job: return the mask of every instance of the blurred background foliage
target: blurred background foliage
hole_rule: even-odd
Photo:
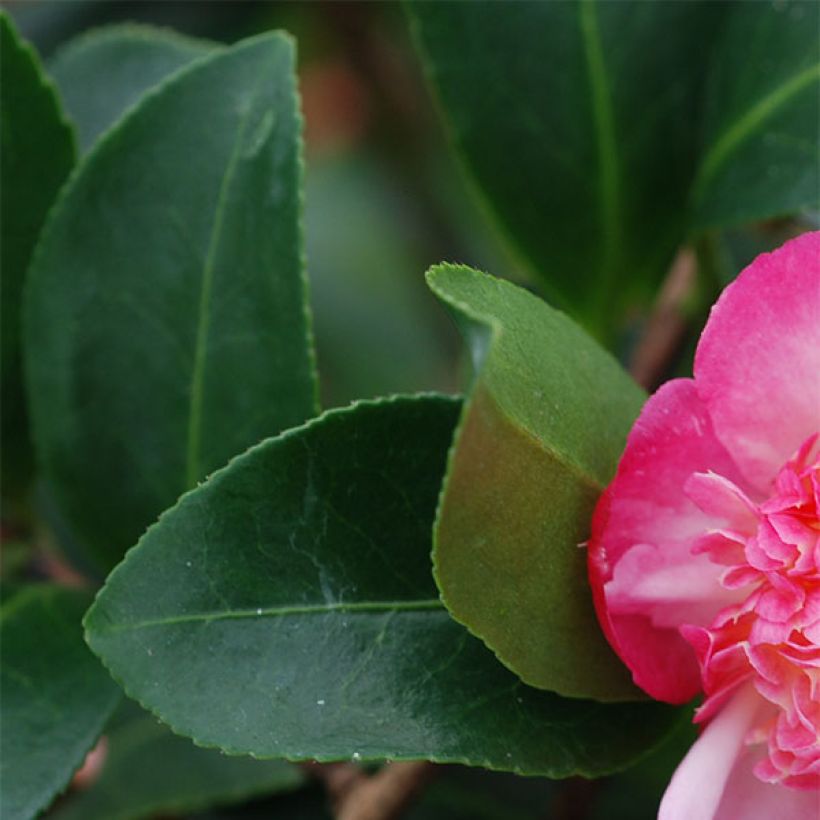
[[[160,2],[149,0],[45,2],[41,0],[12,0],[4,3],[24,37],[34,43],[48,69],[74,37],[97,27],[128,21],[168,27],[191,36],[229,43],[264,30],[282,28],[298,41],[300,87],[306,127],[305,231],[323,406],[343,405],[356,398],[422,390],[456,391],[466,371],[456,333],[424,283],[424,270],[442,260],[461,262],[540,290],[478,205],[449,147],[410,37],[403,6],[392,2]],[[684,724],[679,733],[657,752],[624,774],[592,782],[576,779],[558,782],[444,766],[406,816],[412,820],[534,820],[538,818],[628,820],[654,817],[659,797],[694,733]],[[104,773],[98,783],[112,794],[77,789],[57,802],[55,816],[113,817],[186,816],[207,820],[273,817],[310,819],[330,816],[323,792],[312,786],[198,814],[184,813],[189,808],[151,798],[151,789],[162,790],[161,773],[141,781],[127,811],[115,813],[107,799],[125,793],[141,749],[113,748],[125,720],[144,722],[148,756],[167,754],[188,772],[197,788],[196,766],[207,773],[217,753],[200,750],[161,729],[154,737],[154,719],[133,713],[113,719],[110,765],[124,768]],[[699,278],[684,270],[684,286],[665,285],[655,307],[667,297],[681,325],[659,363],[648,363],[642,379],[650,388],[669,375],[688,373],[695,342],[715,294],[755,255],[818,223],[817,214],[806,212],[793,218],[773,220],[708,236],[707,252],[678,264],[701,267]],[[652,315],[632,314],[613,345],[624,363],[633,362]],[[32,571],[28,552],[4,522],[3,566],[5,578]],[[265,787],[238,768],[234,799],[251,797]],[[34,573],[70,580],[67,568],[42,557]]]
[[[454,390],[457,384],[459,346],[456,335],[424,283],[423,274],[430,265],[443,260],[462,261],[479,268],[515,276],[516,267],[475,205],[447,148],[410,41],[403,8],[397,3],[119,2],[71,1],[6,3],[23,35],[36,45],[46,65],[69,39],[92,28],[126,20],[164,26],[185,34],[229,43],[261,31],[281,28],[297,38],[306,148],[305,229],[323,406],[342,405],[354,399],[418,390]]]

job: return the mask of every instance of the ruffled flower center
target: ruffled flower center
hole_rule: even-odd
[[[699,508],[728,522],[724,528],[706,533],[693,544],[692,553],[705,555],[724,568],[719,583],[735,597],[735,602],[722,609],[708,628],[686,625],[680,631],[697,653],[706,699],[695,720],[708,721],[740,686],[750,681],[762,698],[762,707],[745,742],[760,747],[755,773],[762,781],[802,788],[820,788],[820,456],[817,433],[808,439],[776,476],[769,499],[754,502],[733,483],[713,473],[695,473],[686,484],[686,493]]]

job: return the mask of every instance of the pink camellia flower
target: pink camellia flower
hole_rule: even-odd
[[[683,704],[702,691],[706,698],[695,716],[703,731],[672,778],[661,805],[660,820],[816,820],[820,815],[820,399],[820,233],[808,233],[755,260],[724,292],[713,308],[696,353],[693,379],[671,380],[649,399],[631,433],[616,476],[595,510],[588,566],[598,616],[611,645],[631,670],[635,683],[656,699]]]

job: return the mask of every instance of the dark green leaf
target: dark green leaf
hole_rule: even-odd
[[[31,471],[32,461],[23,395],[20,355],[20,304],[24,278],[34,246],[47,212],[75,160],[74,136],[68,123],[64,120],[54,88],[44,75],[35,51],[19,37],[6,14],[0,12],[0,152],[0,264],[2,270],[2,362],[2,484],[4,497],[23,488]]]
[[[253,796],[291,790],[302,784],[305,778],[298,768],[282,761],[262,761],[224,756],[215,751],[196,747],[187,739],[174,735],[151,715],[127,702],[106,733],[106,757],[99,778],[89,789],[74,796],[53,815],[53,820],[125,820],[191,811],[216,805],[241,801]]]
[[[647,298],[692,224],[699,229],[786,214],[818,202],[820,189],[819,5],[815,3],[611,2],[580,0],[573,2],[459,3],[412,3],[411,11],[418,42],[456,145],[494,215],[555,296],[603,335],[627,303]]]
[[[190,820],[335,820],[326,790],[317,783],[311,788],[301,789],[297,792],[277,795],[248,802],[239,806],[226,807],[188,816]]]
[[[315,381],[305,293],[300,220],[300,123],[294,88],[292,42],[280,33],[251,39],[182,70],[144,98],[87,156],[49,222],[33,264],[27,299],[28,385],[39,457],[65,515],[103,567],[111,567],[159,513],[231,456],[262,438],[298,423],[315,412]]]
[[[555,816],[547,813],[550,805],[567,785],[542,778],[524,778],[512,774],[452,766],[439,768],[435,777],[418,799],[418,803],[404,814],[402,820],[540,820]]]
[[[440,265],[427,274],[431,288],[450,310],[469,342],[478,373],[471,397],[465,406],[443,490],[435,532],[434,567],[443,599],[454,617],[479,636],[527,683],[571,696],[615,700],[639,698],[627,670],[608,645],[598,625],[587,580],[585,550],[580,548],[588,536],[595,501],[614,473],[629,430],[645,396],[617,364],[574,323],[525,290],[462,266]]]
[[[84,151],[151,87],[186,64],[218,47],[215,43],[185,37],[169,30],[128,23],[92,30],[69,42],[49,62],[49,71],[59,88],[67,111],[77,125],[80,146]]]
[[[161,518],[111,575],[86,619],[87,640],[129,692],[174,728],[200,744],[263,757],[334,759],[424,758],[556,776],[598,773],[621,766],[663,736],[676,711],[655,703],[612,705],[563,698],[525,686],[446,613],[438,598],[429,565],[430,529],[458,404],[440,397],[356,404],[263,443],[233,461]]]
[[[655,820],[662,797],[676,769],[698,737],[698,729],[692,722],[689,710],[682,710],[681,719],[677,728],[662,744],[629,769],[598,782],[595,796],[591,803],[589,814],[590,820]]]
[[[604,329],[625,301],[647,295],[666,268],[685,230],[685,208],[698,148],[697,121],[705,46],[729,4],[694,2],[539,2],[509,3],[413,3],[410,8],[418,41],[454,141],[494,215],[553,293],[591,325]]]
[[[820,201],[820,3],[800,1],[769,3],[733,3],[726,27],[715,46],[707,91],[703,151],[693,193],[694,221],[698,228],[740,223],[790,213]]]
[[[83,642],[80,621],[90,597],[83,593],[50,586],[34,586],[4,601],[0,614],[0,641],[2,693],[0,708],[2,735],[0,816],[5,820],[28,820],[49,804],[68,782],[72,774],[81,764],[120,698],[120,692]]]

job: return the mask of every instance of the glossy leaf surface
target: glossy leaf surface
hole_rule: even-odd
[[[697,228],[736,224],[792,213],[804,207],[820,205],[820,53],[820,4],[799,1],[780,3],[734,3],[714,48],[706,93],[703,124],[704,141],[693,191],[694,222]]]
[[[648,295],[666,267],[684,231],[687,194],[697,155],[698,133],[695,127],[704,60],[692,58],[721,19],[724,4],[693,3],[582,2],[452,3],[413,3],[410,7],[416,35],[452,139],[492,213],[548,289],[551,297],[584,318],[590,326],[604,327],[625,301]]]
[[[640,697],[624,665],[611,650],[598,625],[587,580],[584,542],[588,536],[595,501],[613,475],[629,430],[645,396],[618,364],[573,322],[521,288],[462,266],[440,265],[428,272],[428,284],[451,312],[470,345],[477,374],[451,454],[435,530],[434,567],[442,597],[454,617],[479,636],[527,683],[574,697],[622,700]]]
[[[187,812],[216,805],[242,801],[253,796],[291,790],[301,785],[306,778],[296,766],[280,761],[262,761],[224,756],[215,751],[198,748],[189,740],[175,735],[152,716],[131,703],[125,703],[106,731],[106,755],[99,779],[86,790],[71,797],[53,816],[55,820],[126,820]]]
[[[177,73],[145,98],[88,154],[51,217],[33,265],[27,299],[28,385],[39,457],[66,516],[104,569],[113,565],[155,517],[182,493],[250,444],[304,420],[315,412],[315,381],[305,294],[300,221],[300,120],[296,103],[291,40],[276,33],[245,41]]]
[[[92,30],[69,42],[48,63],[49,72],[58,86],[65,108],[76,124],[81,149],[86,152],[96,139],[150,88],[178,69],[217,48],[217,44],[186,37],[165,29],[133,24],[120,24]]]
[[[0,264],[2,270],[2,362],[2,473],[3,495],[24,486],[32,465],[21,373],[20,331],[21,292],[32,252],[47,212],[74,163],[75,149],[73,132],[64,118],[54,88],[43,73],[38,57],[32,48],[20,38],[6,14],[0,12],[0,129],[2,133],[0,147]]]
[[[46,807],[67,784],[72,774],[81,764],[120,699],[120,691],[83,641],[80,622],[90,596],[70,590],[43,585],[29,588],[4,601],[0,614],[0,640],[2,696],[0,707],[2,722],[2,746],[0,814],[4,820],[27,820]]]
[[[605,1],[535,2],[508,3],[412,3],[410,9],[417,40],[452,139],[492,213],[554,298],[603,335],[625,305],[646,299],[667,269],[675,250],[691,230],[778,216],[818,203],[820,165],[817,154],[820,125],[818,4],[805,2],[751,3]]]
[[[612,705],[563,698],[525,686],[446,612],[438,598],[429,565],[430,529],[458,406],[453,400],[424,397],[354,405],[256,446],[184,498],[154,525],[110,577],[86,619],[87,640],[127,691],[182,734],[229,752],[298,759],[431,759],[548,775],[591,774],[618,768],[663,736],[676,711],[655,703]]]

